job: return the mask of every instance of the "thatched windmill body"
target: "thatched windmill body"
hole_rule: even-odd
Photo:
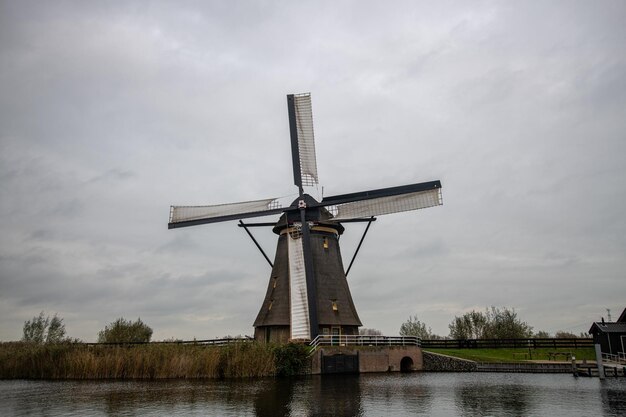
[[[321,334],[357,334],[361,323],[352,299],[346,278],[352,263],[345,271],[339,245],[339,237],[344,231],[343,222],[368,221],[363,238],[375,216],[442,205],[441,181],[434,181],[326,197],[319,202],[304,192],[304,186],[315,186],[318,182],[310,94],[287,95],[292,154],[294,184],[298,187],[299,195],[288,207],[280,207],[275,199],[271,199],[207,206],[171,206],[168,228],[177,228],[217,222],[239,220],[239,225],[245,228],[272,267],[265,298],[254,323],[256,340],[286,342],[290,340],[310,340]],[[254,226],[271,226],[279,237],[274,262],[269,260],[248,229]],[[282,214],[277,222],[244,224],[242,219]]]

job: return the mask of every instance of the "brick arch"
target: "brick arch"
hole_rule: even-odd
[[[414,363],[413,359],[409,356],[405,356],[401,359],[400,364],[400,371],[403,372],[412,372],[414,369]]]

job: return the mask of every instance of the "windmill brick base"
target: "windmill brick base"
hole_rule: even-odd
[[[310,246],[314,267],[316,303],[318,334],[358,335],[358,327],[362,325],[353,302],[348,285],[340,251],[339,237],[345,229],[340,224],[328,222],[330,214],[323,208],[322,221],[314,222],[310,229]],[[294,228],[285,223],[285,215],[276,224],[273,230],[279,237],[276,253],[264,301],[254,323],[255,330],[254,337],[259,341],[278,343],[285,343],[294,338],[290,324],[296,319],[290,310],[293,303],[291,293],[295,289],[290,280],[290,268],[289,239],[301,239],[301,234]],[[309,326],[308,317],[304,316],[307,321],[304,325]]]

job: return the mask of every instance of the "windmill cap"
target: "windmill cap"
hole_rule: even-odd
[[[300,197],[296,198],[290,205],[288,210],[282,215],[273,228],[273,233],[280,235],[281,231],[294,223],[300,223],[301,221],[300,211],[301,201],[303,201],[306,206],[305,213],[305,218],[307,222],[312,222],[334,229],[338,234],[342,234],[345,229],[340,223],[332,222],[332,215],[324,206],[318,206],[319,202],[309,195],[305,194]]]

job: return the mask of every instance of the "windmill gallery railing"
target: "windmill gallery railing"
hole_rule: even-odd
[[[419,337],[411,336],[401,337],[403,336],[382,336],[360,335],[319,335],[311,341],[309,345],[316,349],[321,346],[415,346],[419,347],[421,344],[421,340]]]

